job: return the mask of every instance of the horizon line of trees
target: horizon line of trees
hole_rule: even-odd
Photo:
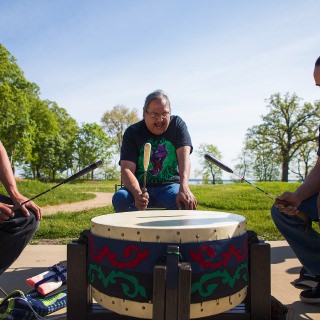
[[[235,171],[243,177],[251,177],[259,181],[276,181],[289,182],[289,175],[293,175],[298,181],[304,181],[307,176],[315,164],[318,147],[320,108],[320,101],[316,101],[312,104],[307,102],[301,103],[302,99],[295,94],[286,93],[283,97],[280,93],[276,93],[266,100],[267,104],[268,114],[261,116],[262,123],[247,129],[246,135],[242,149],[236,160]],[[215,146],[206,144],[201,144],[198,153],[201,160],[203,168],[202,176],[204,181],[210,180],[214,183],[221,179],[222,173],[221,169],[203,159],[203,154],[208,153],[219,160],[223,157]]]
[[[113,138],[106,133],[100,125],[94,123],[90,124],[86,123],[79,126],[64,108],[59,107],[56,102],[40,99],[40,89],[36,84],[28,81],[19,67],[16,60],[4,46],[0,44],[0,106],[1,110],[0,133],[0,139],[5,147],[12,167],[15,172],[15,165],[22,169],[22,176],[29,178],[54,181],[70,171],[73,174],[86,166],[99,160],[103,160],[105,164],[104,168],[106,177],[116,178],[117,174],[116,166],[112,162],[112,152]]]
[[[119,179],[119,171],[118,162],[122,141],[123,134],[126,128],[139,120],[137,109],[130,109],[123,105],[115,105],[111,111],[106,111],[101,118],[101,125],[94,123],[84,123],[80,125],[69,115],[66,109],[59,107],[57,103],[47,100],[40,100],[40,86],[27,80],[18,65],[16,60],[4,46],[0,44],[0,107],[2,118],[0,122],[0,138],[7,151],[13,170],[17,164],[23,171],[23,176],[28,178],[53,181],[74,173],[99,160],[104,162],[102,178],[107,179]],[[284,94],[276,93],[266,100],[268,113],[262,117],[262,123],[247,129],[243,147],[240,154],[236,160],[235,170],[243,176],[249,176],[261,181],[270,181],[275,180],[288,181],[289,174],[293,174],[298,180],[304,180],[313,166],[317,148],[318,124],[320,116],[320,102],[310,103],[301,103],[302,99],[295,94]],[[197,153],[200,159],[201,169],[196,172],[197,176],[201,176],[204,182],[221,180],[222,173],[220,168],[204,160],[204,154],[208,153],[219,160],[222,156],[217,147],[209,144],[200,144]]]

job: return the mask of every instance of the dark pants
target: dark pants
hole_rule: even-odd
[[[178,210],[176,199],[181,184],[176,183],[172,183],[167,185],[154,187],[148,187],[149,201],[148,208],[164,208],[168,210]],[[124,187],[121,187],[113,196],[112,201],[114,208],[116,212],[122,212],[133,211],[137,210],[134,204],[134,199],[131,193]]]
[[[17,259],[23,250],[32,238],[34,234],[39,226],[39,221],[37,221],[34,213],[30,210],[30,216],[26,217],[20,209],[15,212],[15,217],[8,220],[4,222],[0,223],[0,275]],[[0,194],[0,202],[8,204],[13,204],[10,198]]]
[[[282,213],[277,208],[273,206],[271,212],[274,223],[287,241],[301,263],[308,272],[309,274],[320,275],[320,234],[316,230],[312,228],[307,232],[305,230],[306,226],[304,220],[297,216],[290,216]],[[318,194],[317,194],[303,201],[299,207],[300,211],[308,215],[313,222],[318,218],[317,200]]]

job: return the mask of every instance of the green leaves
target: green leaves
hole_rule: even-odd
[[[254,174],[259,180],[276,180],[280,167],[282,172],[281,181],[288,181],[289,171],[298,172],[299,179],[306,176],[310,169],[310,164],[312,160],[310,156],[310,148],[305,148],[309,143],[313,142],[317,139],[318,123],[320,116],[320,106],[319,102],[312,103],[301,103],[302,99],[295,94],[286,93],[283,97],[278,92],[269,98],[267,107],[269,111],[267,115],[262,116],[263,123],[252,127],[247,130],[245,148],[251,153],[254,164],[253,168]],[[297,163],[305,162],[301,168],[297,168]],[[317,152],[315,147],[314,154]],[[290,170],[290,163],[292,166]]]
[[[211,144],[205,144],[205,143],[199,145],[199,149],[197,151],[201,166],[202,166],[200,173],[201,174],[203,179],[206,183],[210,180],[211,180],[213,184],[215,184],[217,180],[221,179],[222,171],[221,169],[214,164],[210,162],[205,160],[204,155],[207,154],[219,160],[221,159],[221,155],[217,147]]]

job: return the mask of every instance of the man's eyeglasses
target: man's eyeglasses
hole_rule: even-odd
[[[161,118],[165,118],[171,113],[169,112],[165,112],[160,114],[158,113],[148,112],[147,110],[145,111],[151,118],[156,119]]]

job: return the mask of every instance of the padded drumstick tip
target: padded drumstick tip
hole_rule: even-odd
[[[206,160],[214,164],[223,170],[230,173],[233,173],[233,170],[220,162],[220,161],[217,160],[208,154],[205,154],[204,157]]]

